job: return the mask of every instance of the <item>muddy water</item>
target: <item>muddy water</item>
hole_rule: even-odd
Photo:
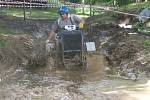
[[[106,77],[105,68],[107,66],[107,62],[106,62],[104,57],[103,56],[89,55],[88,59],[88,66],[87,71],[83,73],[84,72],[73,70],[75,71],[67,71],[61,68],[62,69],[58,69],[55,71],[50,71],[50,68],[46,67],[40,67],[29,70],[22,68],[21,67],[15,70],[11,77],[5,79],[1,79],[0,86],[0,100],[149,100],[150,96],[149,97],[150,89],[150,82],[147,81],[149,80],[145,78],[138,80],[140,81],[135,81],[125,80],[117,78]]]

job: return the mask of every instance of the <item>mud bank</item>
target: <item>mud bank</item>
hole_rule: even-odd
[[[150,38],[149,36],[142,34],[132,29],[127,29],[121,28],[117,25],[111,23],[109,24],[105,24],[97,23],[93,25],[91,29],[90,40],[92,40],[96,42],[97,49],[105,56],[109,63],[110,67],[109,67],[111,71],[110,70],[110,74],[116,74],[125,78],[126,79],[130,79],[134,80],[138,79],[138,76],[142,73],[148,74],[146,75],[149,76],[149,57],[150,59],[148,47],[147,48],[144,44],[145,40],[149,40]]]

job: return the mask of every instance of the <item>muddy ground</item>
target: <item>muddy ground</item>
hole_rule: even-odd
[[[97,17],[99,16],[95,16],[92,17],[87,19],[88,21],[86,24],[87,40],[90,41],[94,41],[96,44],[96,46],[98,54],[100,54],[104,55],[109,63],[109,68],[106,68],[108,73],[111,74],[118,74],[119,76],[123,76],[126,78],[132,79],[136,79],[139,74],[144,72],[145,73],[149,76],[150,66],[149,68],[150,63],[149,59],[150,55],[148,51],[148,47],[144,47],[144,42],[145,40],[149,40],[150,36],[142,34],[132,29],[127,29],[121,28],[117,25],[122,21],[117,21],[105,20],[101,18],[97,20],[96,21],[94,17],[98,18]],[[24,23],[23,19],[14,17],[2,16],[0,18],[1,28],[5,28],[9,30],[8,32],[12,33],[15,32],[15,34],[5,34],[1,33],[0,36],[2,44],[0,50],[0,63],[2,67],[0,68],[2,69],[21,66],[28,66],[32,67],[35,66],[45,66],[46,62],[47,56],[45,52],[45,41],[47,36],[47,32],[50,31],[50,27],[53,21],[47,20],[35,20],[27,19]],[[129,25],[129,20],[128,23]]]
[[[87,33],[87,40],[90,41],[94,41],[96,44],[97,54],[102,54],[107,60],[109,64],[109,67],[105,68],[107,73],[111,75],[114,74],[125,78],[128,79],[137,80],[140,75],[144,73],[145,75],[149,76],[150,66],[150,59],[149,47],[145,47],[144,45],[144,41],[146,40],[150,40],[150,36],[148,35],[142,34],[133,29],[125,29],[118,26],[118,24],[126,20],[127,17],[121,17],[123,21],[117,21],[118,16],[112,16],[116,20],[110,20],[102,18],[98,16],[94,16],[85,20],[87,20],[85,27]],[[26,67],[44,66],[46,65],[47,57],[45,50],[45,42],[47,35],[47,33],[50,29],[50,27],[53,21],[49,20],[42,20],[28,19],[25,21],[21,18],[12,17],[8,16],[0,16],[1,29],[5,29],[10,31],[8,31],[0,34],[1,41],[0,54],[0,69],[3,70],[0,75],[1,78],[7,74],[11,73],[11,70],[12,72],[14,68],[21,66]],[[131,20],[126,23],[128,24],[132,23],[137,20],[134,20],[129,18]],[[11,35],[8,33],[12,33]],[[10,69],[9,71],[7,70]]]
[[[143,75],[148,78],[150,73],[150,59],[149,46],[144,46],[144,40],[150,40],[150,36],[146,34],[140,33],[133,29],[125,29],[118,26],[119,23],[124,22],[128,24],[136,22],[137,20],[129,17],[126,17],[110,15],[113,19],[107,19],[107,17],[94,16],[87,19],[87,24],[86,22],[85,28],[87,35],[87,41],[94,41],[96,44],[96,53],[88,55],[88,59],[90,67],[85,75],[83,75],[79,72],[75,71],[68,72],[56,70],[55,75],[49,68],[54,64],[53,58],[46,55],[45,42],[47,37],[47,33],[50,29],[50,27],[53,21],[49,20],[42,20],[28,19],[24,22],[22,18],[19,18],[7,16],[0,16],[0,82],[0,98],[3,100],[44,100],[110,100],[149,100],[149,82],[141,80],[140,79]],[[122,80],[122,78],[125,79],[137,80],[140,84],[140,85],[134,82],[136,81]],[[47,64],[47,58],[50,58],[50,62],[49,67],[44,67],[48,65]],[[120,77],[116,79],[113,77],[111,80],[111,76]],[[130,21],[125,22],[129,18]],[[121,18],[123,20],[117,20]]]

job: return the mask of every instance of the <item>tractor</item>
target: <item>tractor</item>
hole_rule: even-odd
[[[82,70],[86,70],[88,62],[87,64],[87,55],[88,51],[95,51],[95,47],[93,43],[92,45],[91,42],[86,42],[86,38],[85,37],[84,32],[85,31],[81,30],[74,25],[67,25],[69,26],[65,26],[65,28],[57,33],[56,36],[56,41],[55,45],[56,53],[55,62],[55,66],[64,66],[65,68],[70,70],[70,69],[74,67],[75,68],[81,67],[79,68]]]

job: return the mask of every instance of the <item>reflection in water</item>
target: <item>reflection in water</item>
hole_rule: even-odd
[[[6,100],[4,99],[12,100],[20,97],[16,96],[19,94],[22,98],[26,98],[27,100],[31,100],[28,98],[34,98],[35,100],[37,99],[44,100],[48,99],[49,100],[66,100],[72,98],[76,98],[75,100],[77,100],[78,97],[79,100],[83,100],[87,97],[84,97],[85,94],[80,91],[82,90],[79,90],[80,87],[85,84],[89,81],[94,81],[99,80],[104,78],[105,77],[101,77],[105,75],[104,72],[104,62],[103,57],[93,56],[89,55],[88,59],[88,67],[86,71],[76,70],[71,70],[67,71],[67,70],[61,68],[57,68],[55,71],[51,71],[49,67],[42,67],[27,69],[29,70],[23,69],[19,71],[17,68],[15,73],[16,73],[9,78],[10,79],[4,80],[1,83],[0,93],[3,94],[0,96],[0,100]],[[13,95],[10,97],[8,97],[8,95]],[[3,85],[3,89],[2,87]]]
[[[94,81],[101,80],[106,78],[105,68],[108,66],[107,63],[107,62],[104,56],[103,55],[99,55],[93,54],[92,55],[88,55],[87,59],[88,65],[88,69],[86,75],[86,80],[89,81]]]
[[[86,71],[82,71],[79,69],[71,70],[67,71],[69,70],[65,70],[65,68],[58,68],[54,71],[50,71],[50,68],[48,67],[42,67],[31,70],[31,69],[29,70],[33,73],[37,73],[36,74],[45,76],[46,75],[55,75],[55,76],[67,81],[79,82],[90,81],[94,81],[101,80],[106,78],[105,68],[107,65],[107,61],[106,61],[104,56],[102,55],[91,54],[91,55],[89,54],[87,58],[87,62],[88,62],[87,66],[87,70]]]
[[[106,78],[105,67],[107,64],[103,56],[91,55],[90,54],[87,60],[89,61],[87,70],[83,72],[78,70],[74,70],[66,71],[65,69],[59,68],[54,71],[51,71],[49,67],[40,67],[28,70],[24,69],[18,70],[17,68],[13,75],[7,79],[0,82],[0,100],[123,100],[118,95],[114,95],[112,91],[116,91],[129,90],[134,91],[140,88],[144,89],[147,88],[143,80],[142,82],[137,81],[137,83],[134,82],[136,81],[131,81],[127,80]],[[142,86],[140,85],[136,85],[135,87],[135,84],[144,84]]]

